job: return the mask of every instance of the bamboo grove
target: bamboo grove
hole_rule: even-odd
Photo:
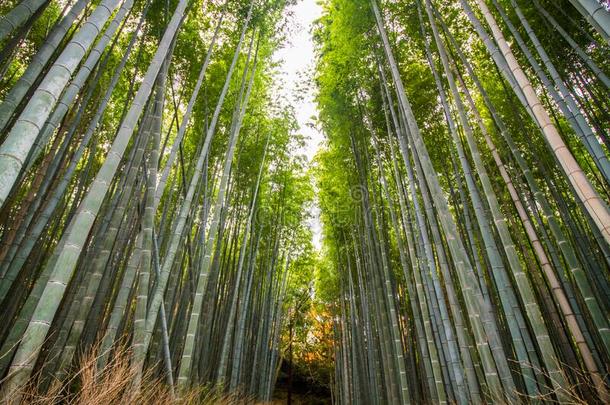
[[[327,281],[321,294],[333,311],[335,349],[334,398],[341,403],[517,403],[524,402],[607,403],[610,399],[609,267],[609,99],[608,67],[610,16],[605,6],[594,0],[545,1],[495,0],[432,1],[328,0],[315,32],[319,56],[316,78],[321,127],[327,138],[326,148],[318,154],[315,168],[325,239],[323,257]]]
[[[282,96],[274,54],[290,34],[290,0],[8,0],[0,5],[0,399],[12,403],[28,403],[60,388],[60,398],[68,403],[78,390],[82,364],[93,354],[95,370],[107,370],[123,355],[130,369],[129,398],[135,398],[151,380],[160,382],[178,402],[200,387],[213,387],[247,402],[272,401],[277,381],[288,374],[290,402],[294,373],[309,374],[329,387],[330,403],[360,404],[431,403],[610,403],[610,68],[610,4],[596,0],[320,0],[323,13],[312,29],[317,53],[312,83],[319,112],[315,125],[326,137],[311,165],[302,152],[307,140],[300,134],[294,106]],[[317,203],[323,230],[322,248],[316,252],[310,223]]]
[[[194,387],[214,384],[256,400],[270,399],[281,358],[280,343],[286,307],[284,300],[291,271],[310,250],[310,232],[304,221],[312,193],[302,157],[295,153],[301,143],[291,108],[281,106],[271,90],[273,67],[271,57],[282,36],[283,1],[164,1],[160,0],[42,1],[2,2],[0,25],[2,102],[0,106],[1,293],[0,366],[3,400],[29,402],[27,386],[34,382],[36,394],[59,382],[69,380],[85,353],[95,349],[100,370],[112,360],[114,353],[127,347],[134,373],[133,390],[151,374],[168,385],[177,398]]]

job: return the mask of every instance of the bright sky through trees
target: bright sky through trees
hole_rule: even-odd
[[[292,13],[290,19],[294,22],[284,47],[277,50],[275,56],[276,60],[280,62],[279,73],[283,80],[283,86],[280,90],[289,98],[297,114],[297,119],[303,134],[308,138],[305,153],[309,160],[313,158],[323,138],[322,133],[313,127],[311,117],[317,115],[314,99],[313,88],[304,84],[309,82],[314,65],[314,48],[311,29],[313,22],[322,15],[322,7],[314,0],[300,0],[296,5],[287,9],[286,13]]]
[[[298,123],[300,127],[300,131],[305,137],[306,144],[303,152],[310,162],[318,150],[323,139],[323,134],[313,125],[312,118],[318,115],[314,99],[313,87],[309,86],[315,62],[314,47],[311,28],[314,21],[322,15],[322,7],[314,0],[301,0],[294,6],[287,8],[286,15],[290,14],[291,28],[285,46],[277,50],[274,56],[279,65],[279,76],[282,80],[278,82],[278,90],[289,100],[295,110]],[[310,225],[314,234],[314,244],[318,250],[321,246],[321,225],[319,219],[319,208],[313,207],[313,218]]]

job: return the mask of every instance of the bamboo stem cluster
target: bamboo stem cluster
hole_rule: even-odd
[[[284,2],[248,1],[209,5],[203,18],[201,8],[186,0],[162,7],[153,0],[105,0],[92,7],[79,0],[60,16],[27,65],[7,52],[9,68],[24,67],[21,77],[13,77],[2,90],[5,97],[0,105],[1,269],[0,393],[2,400],[29,402],[28,386],[33,380],[40,394],[58,381],[70,381],[85,351],[96,350],[98,370],[112,364],[113,352],[128,345],[135,393],[151,374],[165,380],[176,397],[188,396],[191,388],[213,384],[244,397],[270,400],[282,357],[280,347],[290,266],[302,253],[291,253],[300,234],[307,235],[304,208],[310,197],[287,192],[302,176],[303,163],[292,155],[294,128],[292,115],[274,102],[265,84],[270,78],[274,29],[283,11]],[[50,19],[36,10],[50,2],[25,0],[0,20],[0,45],[30,18]]]
[[[335,399],[342,403],[462,403],[607,401],[610,397],[608,385],[608,268],[608,230],[607,124],[602,124],[606,103],[596,104],[584,100],[610,94],[604,73],[595,60],[607,52],[604,33],[588,33],[592,46],[585,52],[564,29],[565,44],[578,66],[559,60],[546,31],[531,21],[549,21],[552,29],[558,24],[540,2],[528,6],[516,0],[462,0],[457,4],[418,0],[402,7],[392,2],[369,0],[350,4],[337,0],[327,9],[329,16],[318,29],[321,51],[319,77],[321,120],[330,145],[321,160],[320,188],[335,178],[360,191],[354,199],[342,203],[336,190],[322,194],[322,211],[338,288],[335,310]],[[607,10],[580,7],[590,23],[607,18]],[[348,204],[351,215],[332,221],[336,204]],[[587,88],[575,84],[571,75],[576,71],[587,80]],[[337,175],[337,167],[356,173],[351,179]]]

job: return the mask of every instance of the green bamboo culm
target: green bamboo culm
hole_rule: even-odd
[[[47,4],[49,0],[24,0],[6,14],[0,18],[0,43],[8,37],[16,30],[27,22],[39,9]]]
[[[0,147],[0,207],[3,206],[21,171],[38,135],[79,63],[95,40],[98,34],[120,2],[116,0],[105,0],[96,8],[55,61],[34,93]]]

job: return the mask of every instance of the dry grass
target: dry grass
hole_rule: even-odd
[[[542,387],[545,392],[536,396],[532,396],[521,393],[516,393],[512,399],[503,398],[497,403],[508,404],[513,404],[517,403],[521,404],[540,403],[557,403],[556,398],[561,398],[561,404],[580,405],[603,404],[609,403],[605,398],[610,388],[606,383],[601,386],[594,384],[589,375],[581,370],[573,368],[566,364],[562,363],[560,368],[565,372],[570,371],[580,382],[576,384],[570,384],[566,386],[559,386],[559,384],[552,384],[555,382],[552,376],[546,371],[532,365],[529,366],[535,374],[543,375],[550,383]],[[588,395],[588,399],[582,398],[585,391]],[[607,381],[607,376],[604,376],[603,380]]]
[[[252,404],[256,401],[233,394],[225,394],[221,387],[201,387],[182,394],[177,399],[165,381],[157,378],[150,372],[144,373],[138,390],[134,385],[136,374],[130,363],[131,355],[129,350],[121,348],[113,353],[108,362],[102,369],[97,366],[98,360],[96,349],[82,356],[79,365],[65,381],[53,380],[44,391],[39,387],[44,386],[40,375],[34,376],[28,385],[11,398],[0,399],[0,403],[8,405],[26,404],[30,405],[54,405],[58,404],[79,405],[108,405],[121,404],[156,405],[160,404],[183,405],[207,404],[224,405]],[[581,374],[581,387],[576,385],[558,388],[546,387],[546,393],[535,397],[517,393],[510,397],[494,398],[492,403],[511,405],[537,403],[555,403],[554,396],[561,396],[566,404],[587,405],[591,403],[606,403],[598,399],[588,403],[578,392],[587,391],[595,397],[596,389],[587,379],[585,374]],[[537,369],[536,373],[547,374],[542,370]],[[571,370],[575,373],[580,373],[580,370]]]
[[[72,373],[69,378],[64,381],[55,380],[48,385],[48,389],[41,391],[41,376],[36,376],[19,392],[10,398],[5,398],[3,403],[10,405],[24,404],[33,405],[45,405],[66,404],[73,405],[154,404],[173,404],[180,405],[213,404],[226,405],[241,404],[248,401],[233,395],[224,393],[219,389],[203,387],[181,394],[179,398],[174,397],[170,388],[165,382],[155,378],[150,372],[144,374],[139,388],[133,387],[136,380],[136,374],[130,363],[130,353],[126,350],[117,350],[101,370],[97,365],[98,357],[95,350],[83,356],[76,371]]]

